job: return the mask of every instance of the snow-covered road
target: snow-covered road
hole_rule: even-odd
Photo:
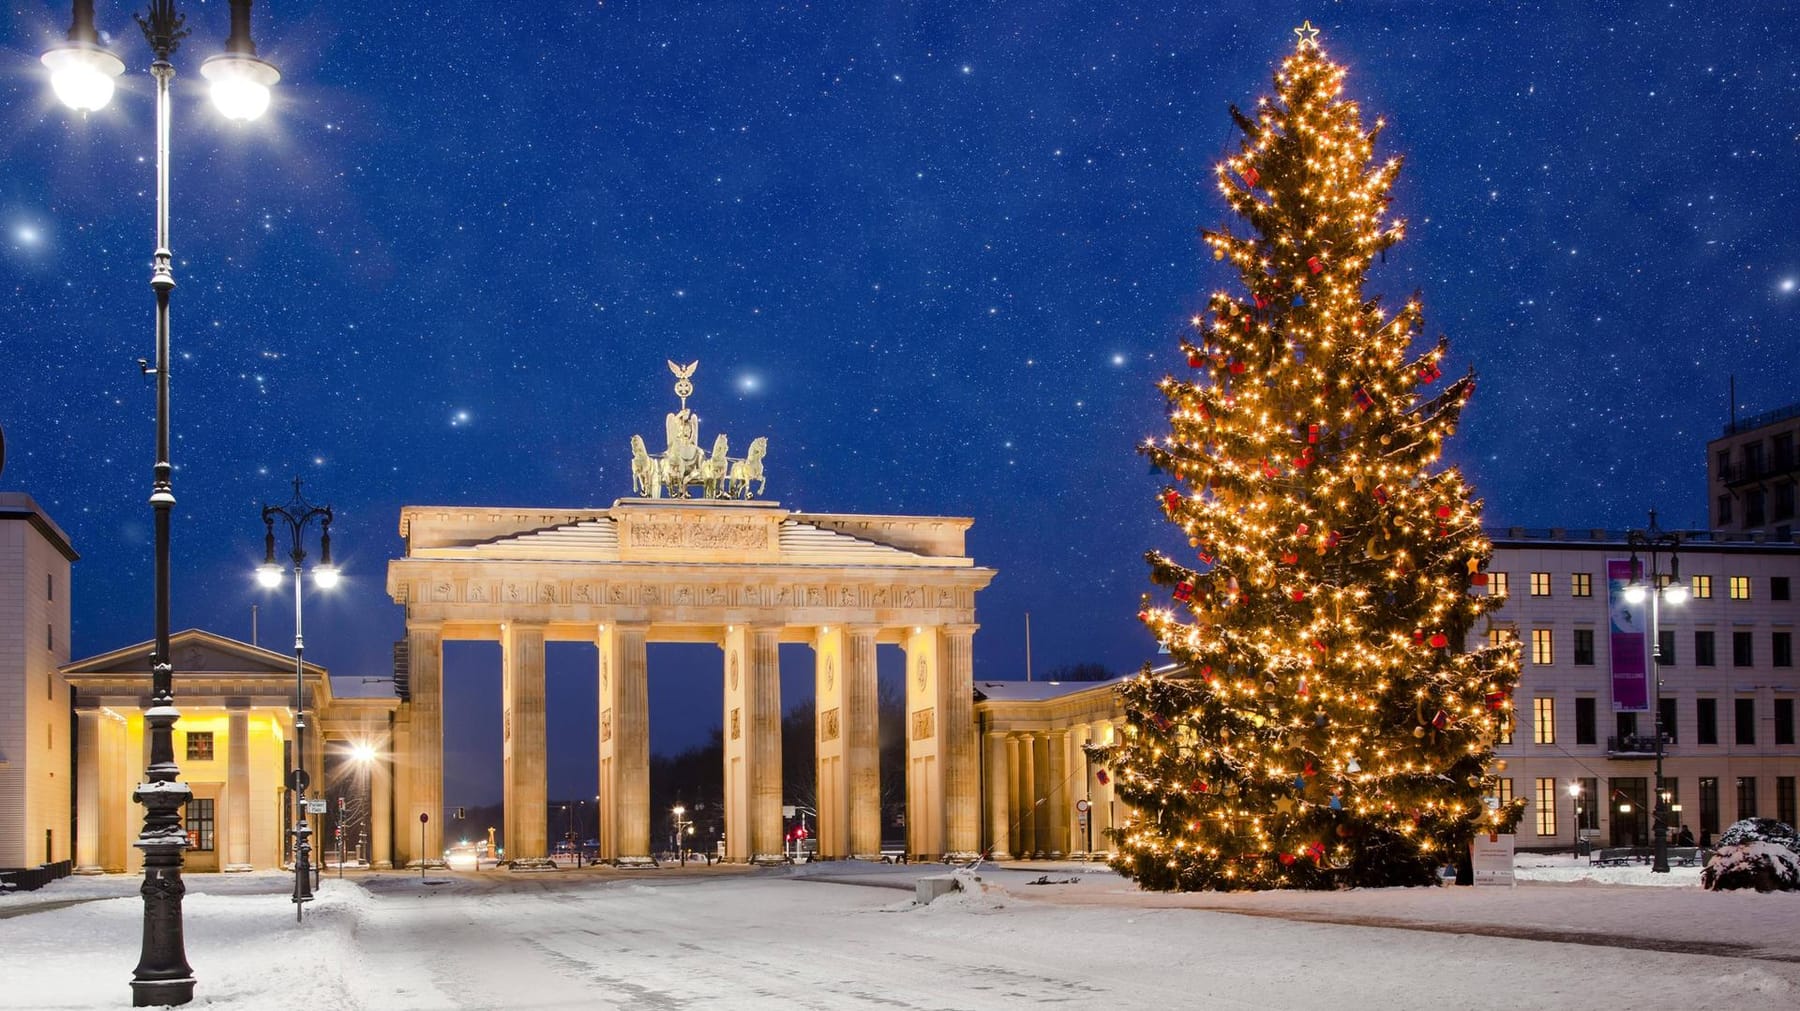
[[[1042,869],[987,871],[979,888],[915,908],[906,885],[928,869],[839,864],[779,871],[740,870],[446,874],[379,874],[326,883],[303,926],[295,926],[280,875],[191,877],[187,948],[199,981],[197,1006],[221,1008],[782,1008],[998,1009],[1041,1005],[1308,1008],[1451,1006],[1462,1008],[1790,1008],[1800,1001],[1800,895],[1716,895],[1693,888],[1541,883],[1513,889],[1400,890],[1296,896],[1163,896],[1138,894],[1109,874],[1051,874],[1077,883],[1033,886]],[[0,947],[6,961],[0,1006],[43,1008],[119,1007],[127,1003],[141,907],[131,878],[60,881],[35,902],[94,896],[96,901],[24,913],[29,897],[0,898]],[[1699,934],[1740,955],[1693,954],[1622,945],[1606,938],[1679,941]],[[1460,932],[1456,922],[1566,939],[1549,942]],[[1307,921],[1320,918],[1407,923],[1413,930]]]

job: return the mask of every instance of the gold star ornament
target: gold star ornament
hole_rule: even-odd
[[[1318,29],[1313,26],[1308,18],[1301,26],[1293,30],[1298,39],[1300,47],[1317,46],[1316,37],[1319,33]]]

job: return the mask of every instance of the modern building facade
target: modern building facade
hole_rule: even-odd
[[[1796,511],[1796,483],[1800,476],[1800,456],[1795,447],[1800,438],[1800,402],[1740,420],[1734,418],[1726,425],[1722,436],[1707,445],[1709,500],[1714,530],[1744,534],[1778,542],[1793,542]]]
[[[57,669],[69,659],[72,563],[79,559],[68,537],[36,502],[21,493],[0,493],[0,868],[25,868],[71,859],[71,760],[70,691]]]
[[[1487,592],[1506,595],[1506,601],[1475,634],[1494,640],[1514,636],[1522,648],[1522,677],[1513,701],[1513,727],[1499,747],[1501,798],[1529,801],[1516,835],[1521,848],[1568,848],[1579,830],[1597,845],[1645,845],[1650,842],[1656,744],[1653,709],[1662,713],[1665,788],[1671,828],[1686,825],[1699,839],[1753,814],[1795,823],[1800,746],[1796,744],[1796,707],[1800,702],[1800,673],[1794,668],[1794,638],[1800,618],[1794,583],[1800,582],[1800,546],[1769,544],[1706,531],[1681,533],[1678,577],[1689,593],[1686,602],[1660,606],[1655,639],[1650,639],[1643,610],[1621,615],[1621,602],[1608,578],[1608,562],[1627,562],[1633,554],[1622,531],[1494,531]],[[1655,641],[1661,692],[1629,687],[1631,655]],[[1614,633],[1643,635],[1636,647]],[[1660,573],[1669,571],[1666,551],[1658,560]],[[1636,693],[1647,694],[1645,707],[1636,706]],[[1651,559],[1639,553],[1646,574]]]

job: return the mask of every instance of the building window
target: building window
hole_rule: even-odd
[[[1594,649],[1594,633],[1592,629],[1578,628],[1573,631],[1573,664],[1580,666],[1591,666],[1595,664]]]
[[[1752,490],[1747,492],[1745,498],[1744,525],[1748,527],[1759,527],[1765,523],[1765,493],[1761,490]]]
[[[1657,699],[1660,722],[1660,730],[1664,740],[1669,743],[1676,743],[1677,714],[1676,699],[1666,696],[1662,696]]]
[[[1740,697],[1734,700],[1734,725],[1735,743],[1739,745],[1755,745],[1755,711],[1754,698]]]
[[[1733,653],[1733,664],[1737,667],[1749,667],[1754,665],[1753,648],[1753,632],[1746,630],[1737,630],[1732,633]]]
[[[1515,715],[1511,711],[1503,710],[1497,714],[1498,735],[1496,744],[1508,747],[1514,743],[1514,725],[1516,721]]]
[[[1549,665],[1554,663],[1552,629],[1532,629],[1532,661],[1534,665]]]
[[[46,649],[54,651],[55,647],[54,642],[54,625],[48,622],[46,628]]]
[[[1591,573],[1580,572],[1571,574],[1571,597],[1592,597],[1592,578]]]
[[[1775,744],[1780,745],[1793,745],[1795,741],[1795,714],[1794,699],[1790,697],[1783,697],[1774,699],[1774,725]]]
[[[1493,596],[1505,596],[1509,594],[1509,586],[1508,573],[1503,571],[1488,572],[1489,580],[1489,594]]]
[[[214,740],[212,732],[201,732],[197,731],[186,733],[186,760],[191,762],[196,761],[212,761],[214,756]]]
[[[1777,820],[1793,826],[1796,815],[1796,776],[1782,776],[1776,778],[1776,798]]]
[[[1530,572],[1529,577],[1529,591],[1531,597],[1547,597],[1551,595],[1550,581],[1552,576],[1547,572]]]
[[[1576,745],[1591,745],[1597,743],[1596,734],[1596,700],[1592,697],[1578,697],[1575,701]]]
[[[1700,820],[1700,831],[1708,838],[1719,831],[1720,819],[1719,783],[1717,777],[1700,777],[1699,782]]]
[[[1770,582],[1770,599],[1777,601],[1786,601],[1790,599],[1791,587],[1789,576],[1772,576]]]
[[[1715,633],[1710,630],[1695,630],[1694,635],[1694,649],[1695,657],[1694,662],[1696,666],[1710,667],[1715,665]]]
[[[1691,596],[1697,599],[1712,599],[1712,580],[1710,575],[1694,575],[1691,580]]]
[[[1792,633],[1785,631],[1772,632],[1771,643],[1771,661],[1773,666],[1780,667],[1793,667]]]
[[[1750,578],[1746,576],[1729,576],[1728,581],[1729,598],[1733,600],[1751,600]]]
[[[50,601],[54,601],[54,578],[53,574],[46,574],[46,599]]]
[[[1534,744],[1555,744],[1554,698],[1539,695],[1533,699]]]
[[[1517,640],[1516,630],[1506,626],[1490,626],[1487,633],[1487,645],[1492,646],[1500,646]]]
[[[1796,510],[1796,488],[1794,483],[1786,482],[1776,485],[1774,490],[1773,503],[1773,519],[1778,520],[1792,519]]]
[[[1657,647],[1657,663],[1666,666],[1673,666],[1676,662],[1675,631],[1668,629],[1659,629]]]
[[[1728,494],[1722,494],[1717,497],[1717,521],[1720,526],[1728,526],[1732,521],[1732,497]]]
[[[1600,799],[1598,795],[1598,779],[1594,777],[1583,777],[1578,780],[1580,791],[1576,799],[1577,827],[1582,830],[1598,830]]]
[[[1756,777],[1739,777],[1736,781],[1737,803],[1737,812],[1735,817],[1739,820],[1757,817]]]
[[[214,847],[214,801],[209,798],[191,798],[185,806],[185,817],[190,849],[202,851],[212,851]]]
[[[1630,739],[1636,737],[1638,733],[1637,712],[1615,712],[1616,733],[1622,745]]]
[[[1536,779],[1537,827],[1537,835],[1542,836],[1555,836],[1557,832],[1557,811],[1556,779],[1549,777],[1540,777]]]
[[[1696,699],[1697,739],[1698,743],[1704,745],[1714,745],[1718,744],[1717,729],[1717,699],[1704,697]]]
[[[1512,802],[1514,795],[1514,782],[1512,778],[1506,777],[1498,780],[1497,797],[1500,805],[1504,807]]]

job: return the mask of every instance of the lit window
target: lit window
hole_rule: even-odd
[[[1591,573],[1580,572],[1571,574],[1571,597],[1592,597],[1592,578]]]
[[[1539,696],[1533,699],[1534,733],[1534,744],[1555,744],[1555,728],[1554,701],[1552,697]]]
[[[1529,578],[1529,587],[1530,595],[1534,597],[1547,597],[1551,595],[1550,583],[1551,575],[1547,572],[1531,572]]]
[[[186,733],[186,761],[212,761],[214,754],[214,742],[212,732],[195,732]]]
[[[1505,626],[1493,626],[1488,629],[1487,636],[1487,645],[1492,646],[1500,646],[1517,640],[1516,630]]]
[[[1514,782],[1511,777],[1500,778],[1498,782],[1497,799],[1502,807],[1510,804],[1514,797]]]
[[[1749,600],[1751,596],[1749,576],[1730,576],[1729,581],[1729,598],[1733,600]]]
[[[1710,575],[1693,575],[1691,583],[1691,594],[1694,599],[1710,599],[1712,595],[1712,580]]]
[[[1532,656],[1532,664],[1537,665],[1551,665],[1554,661],[1552,629],[1533,629],[1531,634]]]
[[[1509,594],[1508,572],[1499,571],[1488,573],[1489,581],[1489,593],[1493,596],[1505,596]]]
[[[1537,832],[1538,836],[1555,836],[1557,832],[1557,806],[1556,780],[1552,777],[1538,777],[1536,781],[1536,812]]]

